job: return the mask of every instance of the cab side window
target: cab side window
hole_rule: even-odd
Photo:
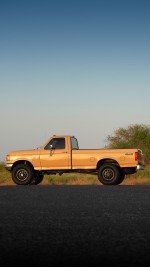
[[[65,138],[54,138],[46,145],[45,149],[48,150],[52,148],[53,149],[65,149]]]

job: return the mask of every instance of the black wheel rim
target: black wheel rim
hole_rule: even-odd
[[[20,169],[16,172],[16,176],[18,180],[22,182],[27,180],[29,176],[28,173],[29,172],[25,169]]]
[[[115,178],[114,171],[112,169],[108,168],[106,169],[104,169],[102,173],[103,178],[108,181],[110,181],[114,179]]]

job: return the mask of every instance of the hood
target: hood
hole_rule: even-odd
[[[31,155],[35,155],[36,154],[37,155],[39,150],[37,149],[32,149],[28,150],[18,150],[9,152],[8,155],[13,156],[19,156],[22,155],[20,156]]]

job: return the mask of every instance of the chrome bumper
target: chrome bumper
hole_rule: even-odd
[[[6,162],[5,167],[8,171],[11,171],[13,164],[11,163],[7,163]]]
[[[137,165],[137,170],[144,170],[144,165]]]

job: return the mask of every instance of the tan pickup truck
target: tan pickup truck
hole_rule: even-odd
[[[8,154],[6,157],[6,161],[5,168],[11,172],[14,183],[20,185],[35,184],[39,184],[43,179],[45,174],[53,174],[74,173],[72,172],[83,173],[96,174],[100,182],[105,185],[115,185],[119,184],[123,181],[126,174],[132,174],[139,170],[144,169],[144,166],[142,152],[140,149],[79,149],[78,143],[77,139],[73,136],[57,136],[53,135],[42,147],[36,149],[30,150],[22,150],[10,152]]]

